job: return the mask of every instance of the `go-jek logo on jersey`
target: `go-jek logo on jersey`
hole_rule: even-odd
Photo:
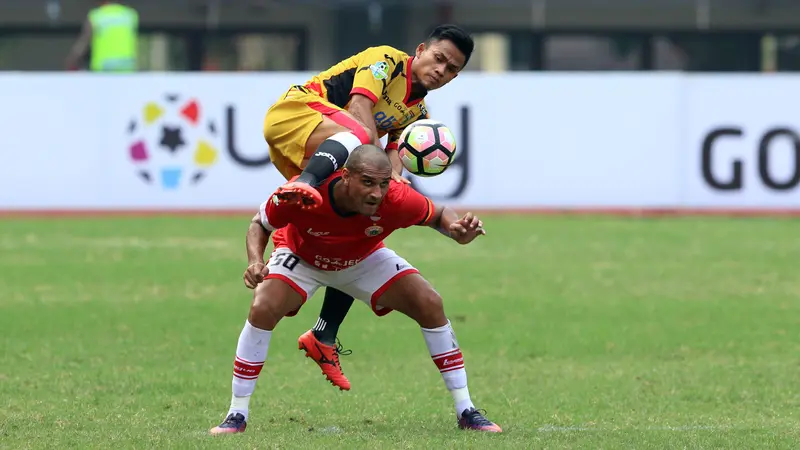
[[[172,190],[195,185],[203,180],[208,170],[218,161],[217,138],[219,133],[216,123],[204,114],[201,103],[193,98],[185,99],[178,95],[168,94],[160,101],[150,101],[144,104],[135,116],[130,120],[127,131],[130,141],[128,149],[130,159],[136,169],[138,176],[146,183],[159,186],[163,189]]]

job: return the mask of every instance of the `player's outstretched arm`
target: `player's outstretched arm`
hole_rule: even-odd
[[[255,214],[249,225],[246,237],[246,247],[248,262],[248,266],[243,276],[245,284],[248,288],[253,289],[263,281],[268,272],[264,262],[264,254],[269,240],[270,232],[266,230],[262,224],[260,212]]]
[[[466,213],[463,217],[459,218],[457,213],[452,209],[448,207],[437,206],[430,224],[431,227],[454,240],[460,244],[467,244],[471,242],[479,236],[486,234],[481,220],[476,216],[470,212]]]

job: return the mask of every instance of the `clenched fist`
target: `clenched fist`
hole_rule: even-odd
[[[244,282],[247,288],[251,289],[255,289],[256,286],[261,283],[268,274],[269,270],[264,263],[258,262],[252,264],[248,266],[243,276]]]

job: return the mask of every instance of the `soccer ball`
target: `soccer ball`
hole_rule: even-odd
[[[453,134],[449,128],[441,122],[430,119],[421,119],[407,126],[402,133],[398,142],[398,150],[400,158],[405,168],[413,174],[425,177],[430,177],[442,174],[453,161],[456,153],[456,142]]]

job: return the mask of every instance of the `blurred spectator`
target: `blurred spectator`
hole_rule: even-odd
[[[97,6],[89,12],[83,26],[81,34],[69,55],[67,61],[67,69],[76,70],[80,67],[80,63],[90,50],[90,57],[89,70],[97,72],[132,72],[137,70],[137,45],[139,18],[136,10],[117,1],[99,1]]]

